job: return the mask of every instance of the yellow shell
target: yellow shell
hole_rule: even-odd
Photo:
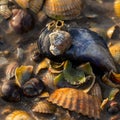
[[[82,91],[76,89],[70,88],[61,88],[56,90],[50,95],[50,98],[49,96],[48,101],[54,103],[52,104],[57,104],[58,106],[62,106],[62,107],[67,109],[71,111],[76,111],[74,112],[80,113],[89,117],[89,118],[93,118],[98,119],[100,118],[100,103],[101,103],[99,99],[97,98],[99,97],[92,96],[87,94]]]
[[[83,4],[82,0],[46,0],[43,7],[45,8],[43,8],[46,14],[50,17],[54,19],[58,19],[61,20],[59,19],[63,20],[67,20],[74,19],[81,14]]]
[[[120,42],[116,43],[115,44],[110,46],[109,48],[110,52],[112,55],[115,61],[119,64],[120,64]]]
[[[45,101],[41,101],[37,103],[32,110],[34,112],[43,113],[50,114],[55,113],[56,108],[57,107],[49,102]]]
[[[120,17],[120,0],[115,0],[114,5],[114,10],[117,17]]]
[[[27,112],[21,110],[17,110],[15,111],[14,111],[5,118],[5,120],[36,120],[34,118],[30,116]]]
[[[24,8],[24,9],[29,7],[29,1],[31,0],[15,0],[15,1],[20,7]]]

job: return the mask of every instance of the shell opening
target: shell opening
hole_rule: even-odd
[[[55,28],[57,29],[61,29],[64,25],[64,21],[60,20],[58,20],[55,25],[56,25]]]
[[[46,25],[47,29],[49,30],[54,28],[55,26],[55,21],[52,21]]]

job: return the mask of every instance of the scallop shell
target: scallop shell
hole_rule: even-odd
[[[5,120],[36,120],[34,118],[29,115],[26,111],[19,110],[15,110],[17,111],[14,111],[5,118]]]
[[[17,62],[12,62],[7,66],[6,71],[6,78],[9,79],[13,78],[15,75],[15,71],[18,66],[19,66]]]
[[[29,5],[30,11],[31,9],[34,13],[38,13],[41,8],[43,4],[43,1],[45,0],[30,0]]]
[[[54,103],[52,104],[57,104],[58,106],[62,106],[62,107],[67,109],[71,111],[76,111],[74,112],[81,113],[83,115],[88,116],[90,118],[100,119],[100,105],[101,103],[99,99],[97,98],[99,97],[92,96],[87,94],[82,91],[71,88],[60,88],[62,89],[57,89],[56,91],[52,93],[48,99],[48,101]]]
[[[74,19],[81,14],[82,8],[82,4],[83,4],[82,0],[73,0],[75,1],[71,0],[46,0],[44,6],[45,13],[50,17],[54,19],[58,19],[67,20]]]
[[[29,7],[29,1],[31,0],[15,0],[15,1],[20,7],[24,8],[24,9]]]
[[[57,107],[49,102],[45,101],[41,101],[39,102],[33,107],[32,111],[34,112],[45,113],[50,114],[54,114],[56,109],[56,108]]]
[[[6,4],[2,5],[0,5],[0,15],[4,17],[6,19],[7,19],[12,16],[12,13]]]
[[[115,0],[114,5],[114,9],[116,16],[120,17],[120,0]]]

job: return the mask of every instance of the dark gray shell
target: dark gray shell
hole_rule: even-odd
[[[117,71],[112,57],[109,51],[106,43],[102,37],[101,37],[96,33],[84,28],[74,27],[72,28],[68,28],[68,32],[71,34],[72,38],[72,45],[67,51],[62,54],[58,56],[55,56],[50,53],[49,48],[50,47],[49,34],[53,31],[51,31],[46,28],[42,31],[41,32],[38,42],[38,47],[42,56],[43,54],[44,56],[56,61],[60,61],[68,59],[77,63],[88,62],[88,61],[92,64],[96,66],[102,70],[105,71],[111,71],[109,70]]]

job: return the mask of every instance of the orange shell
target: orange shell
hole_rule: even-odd
[[[56,90],[54,90],[56,91],[52,93],[48,99],[48,101],[54,103],[52,104],[57,104],[58,106],[62,106],[62,107],[67,109],[71,111],[76,111],[74,112],[81,113],[83,115],[90,117],[88,118],[92,118],[92,117],[96,119],[99,119],[100,117],[100,105],[101,103],[99,99],[97,98],[99,97],[92,96],[85,93],[83,91],[71,88],[61,88]]]
[[[114,9],[116,16],[120,17],[120,0],[115,0],[114,5]]]
[[[81,13],[83,3],[82,0],[46,0],[44,6],[45,13],[50,17],[54,19],[65,20],[75,19],[75,17],[79,16]]]
[[[29,7],[29,0],[15,0],[15,1],[20,7],[24,8],[24,9]]]
[[[32,111],[35,112],[43,113],[50,114],[55,113],[56,107],[56,106],[46,101],[42,101],[38,102],[33,108]]]

